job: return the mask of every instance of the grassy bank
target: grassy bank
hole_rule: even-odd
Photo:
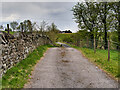
[[[77,49],[81,51],[84,56],[88,58],[91,62],[95,64],[99,67],[105,71],[109,74],[117,79],[119,76],[120,78],[120,73],[118,73],[118,51],[114,50],[111,50],[110,53],[110,61],[108,61],[108,51],[106,50],[97,49],[95,54],[94,51],[95,50],[88,48],[83,48],[75,46],[70,45],[72,46],[72,47]]]
[[[44,53],[47,49],[48,48],[53,46],[47,45],[43,45],[45,46],[39,46],[38,48],[28,55],[28,57],[20,62],[15,66],[8,70],[4,76],[2,78],[2,88],[23,88],[24,84],[27,82],[30,77],[29,77],[31,73],[32,69],[37,62],[42,57]]]

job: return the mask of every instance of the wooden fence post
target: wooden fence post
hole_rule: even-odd
[[[9,35],[9,24],[7,24],[7,29]]]
[[[23,23],[21,23],[21,31],[23,34]]]
[[[108,61],[110,61],[110,43],[108,39]]]
[[[94,53],[96,53],[96,41],[94,36]]]
[[[89,47],[89,43],[88,38],[87,36],[87,47]]]

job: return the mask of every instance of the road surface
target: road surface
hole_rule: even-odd
[[[32,73],[31,79],[29,81],[24,87],[27,88],[114,88],[118,87],[118,86],[117,82],[113,80],[103,72],[97,67],[91,63],[85,58],[83,57],[79,51],[73,48],[67,47],[69,48],[60,48],[54,47],[56,48],[50,48],[46,53],[43,59],[40,60],[35,67]]]

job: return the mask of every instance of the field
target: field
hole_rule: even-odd
[[[72,40],[71,35],[75,34],[73,32],[72,34],[70,33],[68,34],[58,34],[58,38],[57,41],[64,42],[68,41],[69,42],[73,42],[73,38]]]

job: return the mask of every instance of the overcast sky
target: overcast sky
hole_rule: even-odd
[[[76,32],[78,30],[77,25],[74,20],[73,17],[73,12],[71,11],[72,7],[77,3],[75,2],[2,2],[2,21],[0,21],[0,24],[4,24],[5,25],[6,23],[10,23],[11,21],[15,21],[20,22],[26,20],[24,19],[29,19],[33,22],[38,22],[36,23],[40,24],[40,22],[44,20],[48,23],[52,23],[53,22],[57,25],[58,29],[63,30],[69,29],[73,31],[74,32]]]

